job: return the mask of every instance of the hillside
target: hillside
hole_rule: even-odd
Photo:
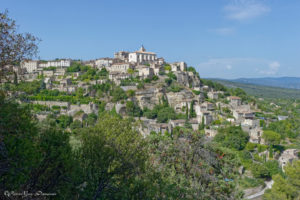
[[[270,77],[267,77],[263,78],[242,78],[231,80],[230,81],[234,82],[250,84],[261,85],[268,86],[285,88],[296,89],[300,89],[300,78],[298,77],[280,77],[276,78]]]
[[[244,90],[249,94],[257,97],[270,98],[276,98],[295,99],[300,99],[300,90],[296,89],[292,89],[276,87],[266,86],[253,84],[245,83],[240,83],[226,80],[216,79],[209,79],[215,81],[224,85],[230,88],[240,88]]]

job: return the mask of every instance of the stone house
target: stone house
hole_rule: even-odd
[[[176,127],[179,126],[179,127],[183,127],[185,124],[186,120],[182,119],[177,119],[179,120],[171,120],[170,119],[169,124],[172,130]]]
[[[199,126],[199,123],[198,119],[194,118],[195,119],[190,119],[189,122],[191,124],[192,128],[194,131],[198,130]]]
[[[201,123],[205,123],[203,124],[208,125],[212,123],[213,119],[213,117],[210,112],[201,112],[200,115],[197,115],[198,122]]]
[[[240,121],[244,119],[254,119],[254,113],[250,111],[238,110],[233,110],[233,114],[234,118],[238,121]]]
[[[241,105],[242,102],[240,97],[234,96],[228,96],[230,97],[226,97],[228,98],[226,99],[230,101],[230,105],[234,106],[232,107],[237,107]]]
[[[52,67],[58,67],[60,68],[69,67],[71,66],[71,62],[73,62],[69,59],[57,59],[59,60],[55,60],[43,62],[39,63],[39,67],[43,68]]]
[[[100,69],[104,68],[108,68],[114,63],[114,59],[112,58],[105,57],[107,58],[103,58],[97,59],[95,60],[95,64],[96,68]]]
[[[216,136],[218,132],[217,129],[212,129],[214,128],[207,129],[205,128],[204,130],[206,138],[207,137],[212,138]]]
[[[148,67],[148,66],[143,65],[139,65],[135,68],[137,68],[139,72],[139,77],[143,78],[141,79],[150,78],[150,79],[154,76],[154,72],[153,68]]]
[[[207,93],[207,96],[211,99],[215,100],[218,99],[219,95],[219,93],[217,92],[211,91]]]
[[[27,69],[25,70],[29,73],[31,73],[37,70],[39,62],[40,61],[28,60],[26,61],[22,61],[20,64],[21,68]]]
[[[263,131],[260,127],[255,127],[257,128],[251,129],[249,131],[249,142],[260,144],[265,144],[265,142],[263,138],[262,139]]]
[[[66,72],[66,68],[57,68],[54,73],[55,76],[64,76]]]
[[[107,69],[109,72],[113,72],[126,73],[128,72],[128,69],[134,69],[134,65],[133,65],[129,63],[114,63],[116,64],[112,64],[109,68],[108,66]]]
[[[284,151],[280,156],[278,160],[281,167],[284,172],[284,168],[288,163],[292,163],[294,161],[292,160],[297,160],[299,159],[297,155],[299,152],[299,150],[295,149],[288,149]]]
[[[109,75],[109,80],[110,80],[117,84],[118,85],[120,85],[121,81],[122,80],[127,79],[131,77],[131,75],[127,73],[111,72]]]
[[[164,67],[162,65],[154,64],[156,63],[151,63],[150,66],[151,69],[152,67],[154,74],[154,75],[158,76],[159,74],[164,72]]]
[[[175,62],[170,64],[171,67],[171,71],[175,72],[176,71],[181,71],[183,72],[187,70],[187,64],[184,62]]]
[[[54,71],[50,70],[46,70],[41,73],[46,77],[50,77],[54,76]]]
[[[114,54],[114,58],[117,59],[128,62],[129,54],[129,52],[125,51],[118,51],[120,52],[115,52]]]

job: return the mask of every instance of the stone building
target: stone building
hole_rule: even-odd
[[[299,150],[295,149],[288,149],[284,151],[280,156],[278,160],[281,167],[284,172],[284,168],[288,163],[292,163],[294,159],[295,160],[299,159],[297,155],[299,152]]]
[[[171,66],[171,71],[175,72],[176,71],[186,71],[187,69],[187,64],[184,62],[175,62],[170,64]]]
[[[50,70],[44,70],[46,71],[42,71],[42,74],[46,77],[50,77],[54,76],[54,71]]]
[[[152,67],[154,74],[154,75],[158,76],[159,74],[164,72],[164,67],[161,65],[153,63],[151,63],[150,66],[151,69]]]
[[[131,75],[127,73],[111,72],[109,75],[109,80],[110,80],[117,84],[118,85],[120,85],[121,81],[122,80],[127,79],[131,77]]]
[[[129,62],[137,63],[142,64],[151,63],[157,60],[156,54],[152,52],[147,52],[145,48],[143,46],[139,49],[140,50],[135,52],[129,53]]]
[[[114,57],[115,59],[119,59],[126,62],[127,61],[128,61],[129,56],[129,52],[125,51],[120,51],[115,53],[114,52]]]
[[[207,96],[211,99],[215,100],[218,99],[219,95],[219,93],[217,92],[211,91],[207,93]]]
[[[154,72],[153,68],[148,67],[148,66],[143,65],[139,65],[135,68],[137,68],[139,72],[139,77],[143,78],[141,79],[150,78],[150,79],[154,76]]]
[[[57,60],[48,61],[44,62],[40,62],[39,67],[43,68],[50,67],[58,67],[56,68],[70,67],[71,65],[71,60],[69,59],[59,59]]]
[[[114,59],[110,58],[99,58],[101,59],[96,59],[95,61],[95,65],[98,69],[102,69],[103,67],[107,68],[111,66],[114,62]]]
[[[134,66],[132,64],[128,63],[117,63],[113,64],[109,67],[106,69],[111,72],[127,73],[128,71],[128,69],[134,69]]]
[[[22,69],[23,68],[27,70],[26,71],[29,73],[33,73],[31,72],[37,71],[38,65],[39,65],[39,61],[29,60],[27,61],[22,61],[20,65]]]
[[[232,107],[237,107],[241,105],[242,102],[240,97],[234,96],[228,96],[230,97],[226,97],[228,98],[226,99],[230,101],[230,105],[234,106]]]

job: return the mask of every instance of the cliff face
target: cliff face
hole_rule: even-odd
[[[186,89],[183,89],[179,92],[175,92],[177,93],[172,92],[166,93],[167,98],[170,106],[174,108],[175,108],[176,111],[181,111],[181,109],[182,107],[188,105],[188,107],[190,103],[194,98],[195,97],[194,95],[190,90]]]
[[[174,72],[177,78],[176,82],[185,87],[179,92],[166,92],[166,86],[163,84],[166,77],[161,79],[158,84],[148,84],[144,89],[137,91],[136,92],[134,100],[136,101],[141,108],[145,108],[146,107],[150,109],[152,109],[155,105],[159,104],[160,98],[161,100],[163,96],[166,97],[170,105],[170,106],[174,107],[177,111],[180,111],[182,107],[186,105],[186,103],[190,103],[195,97],[195,96],[191,91],[188,86],[199,87],[200,85],[200,79],[192,73],[190,72]]]
[[[135,97],[136,100],[138,104],[141,108],[145,108],[146,107],[150,109],[153,109],[154,106],[158,104],[159,104],[159,100],[164,96],[164,88],[157,88],[153,86],[150,86],[141,91],[137,91]]]
[[[200,85],[200,79],[195,75],[191,72],[185,72],[177,71],[179,72],[174,72],[174,74],[175,74],[177,78],[177,82],[187,87],[191,86],[194,87],[199,87]]]

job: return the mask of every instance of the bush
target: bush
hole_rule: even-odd
[[[112,98],[112,101],[115,102],[125,99],[127,99],[127,96],[125,92],[122,88],[118,87],[116,87],[116,88],[112,90],[111,94]]]
[[[131,101],[127,101],[126,104],[126,111],[128,115],[134,117],[138,117],[142,116],[142,111],[138,105],[134,104],[135,103]]]
[[[167,78],[166,80],[165,78],[165,82],[169,87],[171,85],[173,80],[171,78]]]
[[[165,123],[170,119],[176,119],[176,114],[174,110],[172,109],[174,108],[166,107],[162,109],[158,112],[157,117],[157,122],[161,123]]]
[[[174,80],[178,80],[177,79],[176,75],[172,72],[169,72],[167,75],[170,79]]]
[[[218,133],[213,140],[219,143],[223,146],[229,148],[240,150],[244,149],[248,141],[248,137],[249,138],[248,134],[241,129],[241,127],[231,126],[231,127],[219,129],[218,132]]]
[[[140,82],[139,84],[138,82],[137,88],[139,89],[143,89],[144,87],[144,83]]]
[[[256,144],[254,143],[248,142],[245,148],[246,150],[250,151],[254,151],[256,147]]]
[[[252,175],[256,178],[268,178],[270,177],[270,173],[267,167],[262,164],[254,163],[253,162],[251,169]]]
[[[164,70],[169,71],[171,71],[171,66],[169,64],[165,64],[164,66]]]
[[[159,77],[155,75],[152,77],[153,82],[154,81],[155,81],[159,79]]]
[[[192,92],[196,95],[200,95],[201,93],[201,92],[196,90],[192,90]]]

